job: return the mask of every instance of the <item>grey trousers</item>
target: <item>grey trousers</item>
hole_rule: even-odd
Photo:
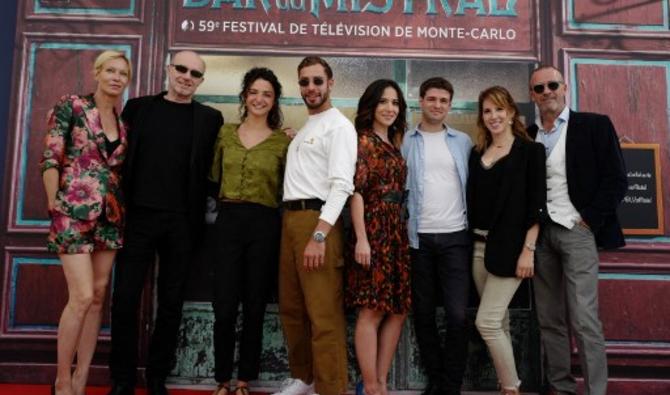
[[[579,224],[570,229],[551,222],[544,228],[537,247],[536,255],[535,276],[533,280],[539,325],[547,363],[546,370],[549,383],[554,390],[572,394],[576,393],[576,383],[571,373],[569,323],[577,343],[585,387],[584,395],[605,395],[607,391],[607,364],[602,326],[598,316],[598,272],[599,260],[594,237],[590,230]]]

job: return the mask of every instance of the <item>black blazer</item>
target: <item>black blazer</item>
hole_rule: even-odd
[[[215,140],[223,121],[220,111],[193,100],[193,139],[191,151],[188,185],[182,186],[188,190],[189,220],[193,241],[198,239],[203,228],[206,196],[207,175],[211,167]],[[128,100],[122,112],[122,117],[128,125],[128,152],[124,164],[123,179],[124,191],[126,195],[126,201],[131,201],[135,160],[137,149],[138,136],[145,128],[145,123],[154,105],[167,92],[162,92],[154,96],[145,96]]]
[[[597,246],[605,249],[621,247],[625,242],[616,211],[627,190],[627,180],[624,162],[614,125],[606,115],[570,111],[566,140],[566,167],[569,199],[594,234]],[[534,139],[539,128],[534,124],[528,128],[529,135]],[[549,220],[548,216],[544,219]]]
[[[498,194],[490,199],[494,207],[493,216],[487,238],[485,254],[485,268],[492,274],[504,277],[514,277],[518,259],[522,251],[527,231],[532,226],[540,222],[545,210],[546,200],[546,175],[545,150],[543,145],[516,137],[507,158],[501,163],[503,176]],[[467,187],[468,214],[471,222],[475,208],[473,204],[477,173],[474,166],[481,166],[481,154],[473,147],[469,160],[469,176]]]

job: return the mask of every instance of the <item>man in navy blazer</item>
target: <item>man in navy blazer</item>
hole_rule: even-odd
[[[534,285],[538,319],[545,353],[546,369],[551,394],[576,394],[576,382],[571,374],[570,341],[567,324],[568,318],[578,345],[585,395],[605,395],[607,391],[607,364],[602,326],[598,316],[598,248],[616,248],[624,245],[624,239],[616,214],[616,209],[627,191],[627,181],[623,159],[616,132],[609,118],[604,115],[571,111],[566,105],[567,87],[560,71],[551,66],[542,66],[532,73],[530,79],[530,95],[540,111],[535,124],[528,128],[529,135],[545,145],[547,160],[547,206],[545,222],[536,251],[537,264]]]

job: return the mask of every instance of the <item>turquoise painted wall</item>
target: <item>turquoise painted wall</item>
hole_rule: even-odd
[[[215,384],[213,369],[214,365],[212,333],[213,323],[213,312],[210,303],[186,303],[180,333],[176,365],[169,380],[174,383],[187,384]],[[525,389],[529,390],[538,389],[540,376],[539,367],[539,341],[538,330],[533,311],[529,309],[512,309],[510,312],[515,356],[519,373]],[[276,304],[269,304],[265,318],[263,348],[260,379],[251,386],[262,387],[278,387],[283,379],[289,376],[285,345]],[[419,390],[425,387],[425,378],[420,368],[419,357],[410,316],[406,322],[389,378],[389,388],[397,390]],[[471,324],[470,349],[469,358],[464,383],[464,389],[495,389],[497,385],[496,376],[484,343],[479,336],[475,328]],[[357,367],[353,347],[353,330],[356,316],[349,314],[347,331],[348,335],[349,376],[350,388],[358,379]],[[469,309],[470,324],[474,323],[475,309]],[[438,308],[438,321],[443,323],[443,316]],[[440,330],[444,334],[444,327],[440,324]],[[241,329],[241,319],[237,329]]]

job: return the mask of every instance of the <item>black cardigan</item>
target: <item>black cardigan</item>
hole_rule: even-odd
[[[498,165],[504,166],[499,193],[491,198],[491,202],[494,206],[492,221],[487,238],[485,256],[485,265],[488,272],[501,277],[514,277],[519,256],[522,252],[527,231],[532,226],[540,222],[545,210],[546,200],[546,173],[545,150],[543,145],[516,137],[507,158]],[[468,217],[472,220],[475,208],[473,205],[475,178],[478,172],[473,170],[475,166],[481,166],[481,154],[473,147],[469,160],[469,176],[467,187]]]

